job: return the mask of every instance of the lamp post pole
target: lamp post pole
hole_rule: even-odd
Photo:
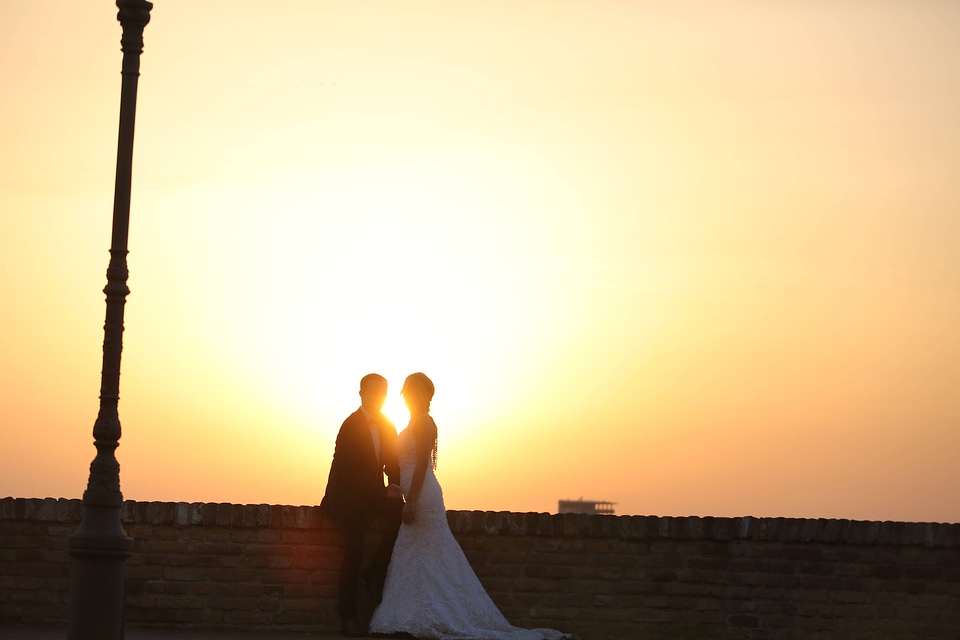
[[[125,563],[133,549],[133,540],[126,535],[121,522],[123,499],[119,484],[119,465],[115,456],[121,429],[118,413],[119,385],[124,309],[128,288],[127,249],[135,114],[143,29],[149,21],[152,4],[145,0],[117,0],[118,18],[122,27],[121,48],[123,53],[121,96],[115,190],[110,258],[105,289],[106,305],[99,412],[93,430],[97,453],[91,464],[87,488],[83,495],[82,515],[79,527],[67,540],[67,551],[73,557],[70,588],[68,640],[119,640],[123,639],[125,595]]]

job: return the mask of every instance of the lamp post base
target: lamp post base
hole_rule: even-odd
[[[68,630],[68,640],[122,640],[125,602],[126,560],[132,553],[134,540],[127,536],[120,525],[120,507],[84,505],[81,523],[76,533],[67,538],[67,551],[72,558],[70,616]]]

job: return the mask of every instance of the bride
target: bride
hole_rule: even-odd
[[[412,416],[409,425],[398,435],[397,446],[399,456],[401,488],[406,500],[403,510],[403,520],[388,569],[381,602],[370,621],[369,632],[379,634],[405,633],[421,639],[436,640],[557,640],[570,637],[551,629],[524,629],[511,626],[485,591],[449,529],[441,489],[435,475],[437,447],[437,426],[428,412],[435,386],[424,373],[414,373],[406,378],[401,394]]]

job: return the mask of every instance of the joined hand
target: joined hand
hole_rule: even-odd
[[[389,484],[386,489],[386,494],[385,494],[388,499],[402,499],[403,495],[400,487],[394,484]]]

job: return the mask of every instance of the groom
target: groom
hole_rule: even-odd
[[[397,433],[394,426],[382,413],[387,393],[387,380],[378,374],[368,374],[360,380],[361,407],[343,422],[338,435],[325,494],[320,506],[332,518],[343,537],[344,553],[339,582],[339,608],[342,634],[348,636],[365,636],[368,630],[358,620],[357,597],[365,535],[373,519],[379,517],[385,522],[383,535],[363,578],[366,587],[378,602],[401,520],[403,501],[399,486],[399,466],[396,448]],[[389,479],[389,486],[384,487],[384,471]]]

